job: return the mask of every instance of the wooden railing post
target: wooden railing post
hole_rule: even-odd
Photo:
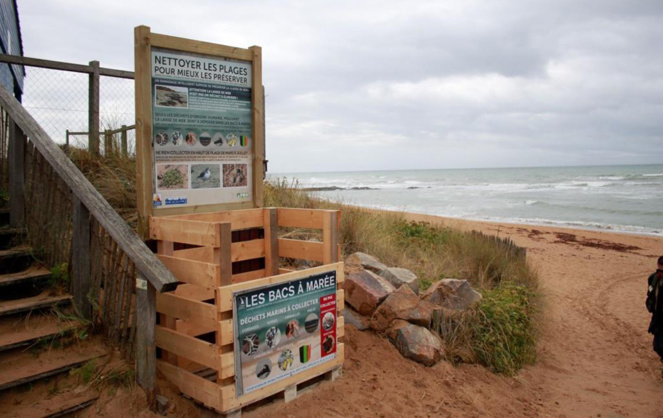
[[[266,276],[279,275],[278,236],[278,210],[275,208],[264,208],[264,231],[265,253],[265,272]]]
[[[92,307],[88,296],[90,292],[91,281],[90,277],[91,267],[90,261],[91,257],[90,251],[91,245],[90,216],[90,212],[75,194],[72,196],[73,216],[72,258],[73,294],[75,307],[80,315],[87,320],[91,318]]]
[[[25,176],[24,172],[26,139],[22,131],[13,120],[9,120],[9,184],[10,206],[10,226],[16,228],[23,227],[25,223]]]
[[[338,228],[338,211],[328,211],[325,215],[323,223],[323,235],[324,255],[323,253],[324,264],[334,263],[339,261],[338,250],[339,239]]]
[[[156,406],[156,289],[146,280],[139,274],[136,280],[136,313],[137,317],[136,326],[136,340],[135,344],[136,350],[135,356],[136,362],[136,380],[146,393],[150,409],[154,410]]]
[[[121,136],[121,149],[122,157],[124,158],[128,158],[128,148],[127,131],[127,127],[126,125],[122,125]]]
[[[95,155],[98,155],[100,151],[99,142],[100,118],[100,68],[99,61],[91,61],[89,64],[92,70],[89,75],[89,117],[88,121],[89,143],[89,152]]]
[[[107,129],[104,133],[104,145],[105,157],[110,157],[113,151],[113,136],[111,132],[111,130]]]
[[[226,286],[232,284],[232,263],[231,254],[232,232],[230,223],[220,223],[215,225],[216,229],[215,232],[216,236],[220,237],[220,247],[214,249],[213,257],[214,263],[220,266],[221,270],[221,278],[219,286]]]

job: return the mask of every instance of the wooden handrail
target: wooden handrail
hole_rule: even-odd
[[[94,71],[92,66],[40,59],[6,54],[0,54],[0,62],[11,64],[58,70],[90,74]],[[134,72],[100,67],[99,70],[99,75],[128,79],[134,79]]]
[[[159,292],[174,290],[179,282],[170,271],[166,268],[111,206],[54,142],[35,120],[5,88],[0,87],[0,105],[7,113],[11,119],[31,141],[44,158],[53,168],[72,191],[76,198],[80,200],[90,213],[134,263],[141,276],[148,280],[153,287]]]

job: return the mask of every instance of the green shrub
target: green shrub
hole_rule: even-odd
[[[476,308],[476,314],[470,326],[473,335],[471,340],[472,348],[479,362],[496,372],[508,375],[512,375],[525,365],[533,363],[536,358],[535,341],[536,332],[533,319],[535,314],[535,293],[524,286],[505,281],[499,286],[491,290],[484,291],[483,298]]]

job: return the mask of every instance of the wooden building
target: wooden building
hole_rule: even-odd
[[[23,56],[23,49],[18,10],[16,0],[0,0],[0,47],[3,54]],[[0,82],[8,91],[12,92],[20,103],[24,88],[25,69],[23,65],[0,63]]]

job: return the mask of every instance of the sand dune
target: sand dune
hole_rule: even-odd
[[[326,384],[288,404],[280,403],[248,412],[246,416],[543,416],[565,417],[586,416],[621,416],[648,417],[663,416],[663,385],[658,358],[651,348],[651,336],[646,332],[649,316],[644,307],[647,275],[654,270],[656,257],[663,254],[663,238],[533,226],[496,224],[414,215],[407,215],[413,220],[426,220],[460,228],[511,237],[519,245],[527,248],[528,258],[539,270],[545,299],[543,325],[538,347],[538,363],[525,368],[514,378],[496,376],[479,366],[463,365],[456,368],[443,361],[430,369],[403,359],[389,342],[371,333],[360,332],[348,325],[346,333],[346,359],[343,379]]]

